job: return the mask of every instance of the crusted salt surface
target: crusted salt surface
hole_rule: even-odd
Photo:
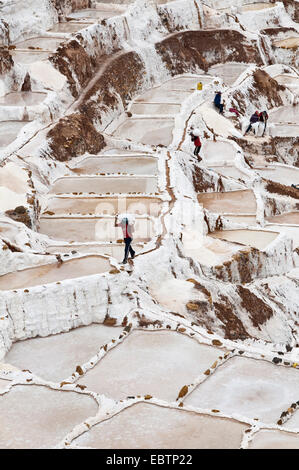
[[[249,444],[249,449],[299,449],[299,440],[298,435],[281,431],[275,430],[261,430],[254,436],[253,440]]]
[[[118,399],[133,395],[152,395],[166,400],[174,401],[180,388],[213,363],[219,354],[218,349],[198,344],[193,340],[176,333],[163,331],[159,332],[152,332],[136,331],[122,344],[109,353],[100,363],[80,379],[79,383],[86,385],[88,389]]]
[[[75,23],[57,23],[57,11],[42,1],[36,12],[36,0],[29,0],[27,13],[21,7],[12,15],[14,2],[9,2],[4,11],[12,41],[24,47],[40,47],[54,51],[63,40],[65,49],[54,54],[56,63],[44,60],[52,54],[39,49],[11,50],[16,65],[0,82],[0,95],[31,88],[32,92],[49,93],[44,108],[16,107],[6,118],[21,112],[21,118],[36,120],[17,135],[15,131],[25,123],[4,123],[4,139],[17,137],[2,154],[5,158],[17,150],[3,169],[3,210],[22,204],[28,208],[33,230],[25,229],[22,221],[0,226],[1,273],[7,273],[5,288],[16,286],[20,275],[16,270],[40,264],[53,271],[51,279],[39,277],[45,267],[35,269],[34,288],[2,292],[0,324],[0,358],[15,340],[38,336],[51,336],[14,344],[7,357],[15,357],[15,364],[37,372],[44,387],[53,386],[45,380],[58,380],[67,373],[70,383],[61,387],[81,392],[85,379],[89,388],[117,399],[138,393],[175,400],[177,396],[191,393],[186,402],[215,381],[221,385],[209,395],[230,414],[247,415],[256,410],[275,426],[281,412],[292,404],[298,355],[296,344],[298,332],[296,317],[298,294],[297,271],[292,269],[298,257],[287,237],[273,235],[275,240],[265,240],[264,231],[252,231],[254,246],[266,247],[265,253],[258,252],[206,235],[243,228],[237,223],[263,224],[268,217],[296,210],[296,199],[266,192],[255,169],[249,167],[245,154],[257,162],[255,145],[263,152],[262,165],[270,154],[280,163],[295,163],[296,141],[295,113],[296,91],[295,55],[291,48],[272,47],[269,37],[252,31],[279,26],[295,27],[282,4],[245,7],[241,0],[226,13],[219,12],[192,0],[169,2],[156,9],[156,4],[140,0],[129,7],[117,8],[108,5],[77,12],[87,26],[69,40],[62,30],[75,28]],[[102,396],[99,410],[90,411],[71,422],[64,416],[65,424],[56,430],[54,445],[49,432],[47,442],[41,439],[38,425],[33,425],[32,446],[68,445],[73,437],[85,433],[73,444],[93,447],[150,446],[240,447],[244,424],[203,415],[220,413],[213,403],[202,415],[167,409],[168,403],[153,399],[160,407],[139,404],[121,412],[131,401],[117,403]],[[104,260],[79,267],[77,259],[67,262],[68,257],[56,258],[43,253],[67,250],[69,257],[82,253],[105,253],[121,259],[124,247],[120,242],[122,231],[112,227],[116,210],[121,213],[140,212],[133,247],[141,239],[135,259],[122,267]],[[171,47],[177,31],[201,30],[205,27],[229,30],[222,37],[242,30],[243,41],[225,44],[225,55],[242,63],[220,64],[212,45],[208,43],[203,62],[190,53],[189,39],[181,41],[177,52]],[[89,155],[100,150],[88,148],[95,140],[74,127],[59,135],[58,145],[47,137],[49,123],[66,114],[65,125],[73,112],[103,132],[107,145],[102,154],[114,156],[114,160],[99,160]],[[278,351],[288,351],[290,370],[256,360],[258,367],[245,377],[249,359],[241,358],[242,366],[235,374],[240,383],[234,384],[231,408],[226,404],[224,382],[231,383],[225,372],[234,359],[218,347],[247,352],[258,359],[280,363]],[[241,139],[242,120],[227,110],[232,104],[249,117],[255,108],[269,110],[269,134],[265,138],[249,135]],[[106,327],[95,325],[54,336],[50,335],[95,322],[126,325],[127,332],[131,331],[131,320],[137,327],[172,329],[191,336],[193,340],[178,333],[162,331],[123,333],[114,341],[95,332]],[[281,61],[263,69],[288,87],[277,90],[267,75],[254,87],[252,59],[265,64]],[[55,187],[55,181],[72,183],[60,191],[92,192],[96,195],[67,195],[48,199],[46,194]],[[123,200],[131,189],[141,193],[138,208],[132,200],[119,208],[109,192],[122,192]],[[29,374],[25,378],[8,363],[0,366],[1,375],[29,384],[35,379]],[[193,144],[189,136],[190,126],[199,128],[202,142],[201,164],[193,154]],[[29,445],[24,436],[10,427],[2,447]],[[125,65],[130,64],[130,51],[141,60],[140,70],[126,71],[112,65],[125,56]],[[226,103],[224,118],[213,107],[214,91],[221,89]],[[120,173],[127,173],[127,185],[120,176],[116,182],[109,176],[105,189],[95,173]],[[149,206],[151,191],[164,200],[152,213]],[[105,55],[110,72],[103,77],[103,68],[94,74],[93,66],[100,61],[106,66]],[[93,217],[97,195],[101,197],[102,219]],[[49,236],[70,241],[60,243],[36,232],[40,222]],[[120,414],[84,433],[103,416],[107,418],[118,410]],[[210,2],[210,6],[223,9],[231,6],[227,0]],[[140,175],[157,175],[150,189]],[[296,174],[292,170],[283,177],[281,170],[279,182],[286,183]],[[261,375],[265,383],[256,395],[254,385]],[[282,375],[284,396],[278,398],[277,385]],[[5,45],[9,39],[1,20],[0,33]],[[251,44],[245,55],[238,50],[244,40]],[[53,349],[59,365],[49,361],[48,348]],[[244,389],[256,398],[241,403]],[[24,165],[24,182],[19,184],[15,179]],[[187,71],[195,74],[170,79],[170,75]],[[159,156],[156,166],[149,165],[148,155]],[[288,227],[296,245],[298,227]],[[133,155],[136,160],[124,162],[117,155]],[[163,56],[170,44],[171,60],[164,62]],[[102,243],[94,243],[96,223]],[[107,439],[95,431],[107,426]],[[19,286],[28,285],[30,268]],[[30,405],[40,398],[34,393],[27,400]],[[258,430],[259,422],[246,419],[247,423],[255,425],[252,432]],[[283,233],[283,228],[277,220],[274,231]],[[63,392],[42,389],[56,397]],[[135,412],[145,406],[151,410],[144,414]],[[29,385],[18,394],[27,398]],[[134,411],[129,427],[125,415]],[[50,212],[54,207],[63,217],[58,218]],[[158,432],[149,433],[153,419]],[[70,89],[80,95],[75,104]],[[287,423],[296,427],[295,414]],[[33,353],[40,348],[42,361]],[[6,171],[12,161],[16,171]],[[71,277],[60,279],[65,269]],[[77,178],[66,178],[75,170]],[[14,389],[2,398],[13,397]],[[119,444],[118,435],[127,437]],[[45,33],[52,28],[62,32]],[[13,433],[19,442],[9,440]],[[189,416],[180,423],[178,416]],[[204,88],[196,90],[199,80]],[[233,195],[233,189],[245,189]],[[69,217],[68,209],[78,217]],[[203,75],[202,66],[210,72]]]
[[[186,404],[194,406],[200,406],[206,408],[215,408],[227,414],[237,414],[251,418],[257,418],[263,422],[275,424],[284,410],[290,406],[290,404],[297,400],[297,390],[299,378],[296,370],[288,368],[280,367],[260,361],[256,361],[244,358],[233,358],[220,368],[214,375],[191,394],[186,400]]]
[[[247,426],[235,421],[200,415],[182,410],[174,410],[146,404],[138,404],[127,409],[120,414],[96,426],[73,442],[77,446],[97,448],[163,448],[190,448],[238,448],[242,433]]]
[[[28,369],[36,375],[41,377],[46,380],[54,382],[62,381],[74,372],[77,366],[86,362],[97,353],[101,346],[112,339],[117,337],[123,329],[119,327],[110,327],[103,325],[95,325],[77,328],[66,333],[50,336],[46,338],[35,338],[15,343],[3,360],[8,363],[20,369]]]
[[[97,411],[97,404],[93,398],[72,392],[66,392],[51,390],[43,386],[26,385],[24,386],[15,386],[8,394],[0,395],[1,424],[0,435],[0,447],[13,449],[22,448],[32,449],[43,448],[53,448],[64,436],[68,432],[76,425],[80,423],[90,416],[95,415]]]

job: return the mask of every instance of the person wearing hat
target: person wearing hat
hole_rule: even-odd
[[[219,91],[217,91],[214,100],[214,104],[217,109],[219,109],[220,114],[223,114],[223,111],[224,105],[225,104],[221,103],[221,92]]]
[[[133,233],[134,229],[133,224],[130,223],[127,217],[123,217],[120,223],[118,223],[118,214],[116,214],[115,219],[115,227],[121,227],[123,232],[123,236],[125,244],[125,248],[124,257],[122,264],[126,264],[127,262],[129,253],[130,253],[132,260],[135,256],[135,251],[132,249],[131,244],[133,240]]]

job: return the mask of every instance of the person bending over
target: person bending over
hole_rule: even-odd
[[[257,122],[259,121],[259,113],[258,111],[254,111],[256,112],[251,116],[250,121],[250,123],[247,129],[246,130],[244,135],[245,135],[252,129],[252,125]]]

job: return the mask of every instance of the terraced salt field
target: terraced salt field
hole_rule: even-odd
[[[19,133],[28,123],[28,121],[4,121],[0,122],[0,148],[3,148],[7,146],[13,142],[17,137]]]
[[[0,448],[112,449],[116,456],[119,449],[181,449],[182,455],[195,449],[298,448],[299,427],[297,392],[299,382],[298,272],[299,223],[297,191],[290,184],[299,183],[296,157],[298,132],[297,83],[293,37],[280,41],[279,47],[265,29],[295,28],[293,8],[280,3],[245,3],[230,6],[226,0],[213,0],[205,4],[191,0],[117,3],[101,2],[60,2],[31,0],[26,6],[14,0],[0,7],[0,40],[9,46],[0,53],[0,210]],[[242,133],[242,125],[255,109],[268,109],[270,119],[265,137]],[[217,90],[223,91],[224,115],[220,116],[212,103]],[[189,134],[197,128],[202,144],[198,158]],[[130,221],[133,249],[126,260],[125,246],[131,234],[119,222]],[[241,111],[239,118],[228,109],[233,105]],[[32,120],[27,133],[21,131]]]
[[[109,262],[107,259],[97,256],[90,256],[77,259],[64,261],[62,264],[58,263],[54,263],[18,271],[11,274],[0,276],[0,290],[8,290],[25,288],[37,286],[54,282],[58,282],[69,279],[96,274],[107,271],[110,266]]]
[[[251,190],[242,190],[238,191],[232,191],[220,193],[202,193],[198,195],[198,202],[203,205],[203,207],[213,212],[219,213],[236,214],[255,214],[256,210],[256,202],[254,194]]]

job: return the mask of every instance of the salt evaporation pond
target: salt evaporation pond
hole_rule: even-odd
[[[284,166],[276,165],[270,166],[270,164],[267,168],[255,169],[258,174],[264,178],[280,183],[284,185],[290,186],[290,184],[299,184],[299,169],[292,167],[294,168]]]
[[[39,232],[48,236],[53,239],[58,240],[83,242],[98,241],[112,242],[123,238],[122,230],[118,227],[114,227],[114,218],[87,218],[77,217],[58,218],[54,217],[48,218],[41,217],[40,222]],[[134,229],[134,241],[148,241],[154,237],[155,233],[152,221],[146,218],[139,218],[135,220]]]
[[[210,210],[211,212],[222,213],[250,214],[256,214],[256,200],[253,191],[249,190],[241,190],[239,191],[231,191],[220,193],[215,192],[198,194],[198,202],[203,205],[204,208]]]
[[[157,180],[153,177],[125,177],[127,176],[111,177],[100,176],[98,177],[87,176],[83,177],[62,177],[55,181],[51,189],[50,193],[75,193],[77,194],[81,192],[84,193],[104,194],[123,193],[155,193],[157,190]]]
[[[134,115],[169,115],[171,116],[176,114],[179,113],[180,109],[181,106],[179,104],[175,104],[159,103],[158,104],[152,103],[137,103],[139,102],[135,103],[131,106],[130,110],[133,114]]]
[[[253,11],[257,10],[258,11],[260,10],[272,8],[276,6],[276,4],[274,3],[266,3],[259,2],[255,3],[252,3],[246,4],[241,7],[241,10],[244,12],[249,11]]]
[[[79,424],[89,417],[93,416],[97,413],[98,407],[96,401],[92,398],[88,396],[68,391],[66,392],[54,390],[43,386],[28,385],[22,386],[17,385],[8,394],[0,395],[0,413],[1,417],[0,436],[0,448],[5,449],[33,449],[54,448],[72,428]]]
[[[234,166],[224,166],[222,167],[214,167],[213,170],[223,176],[231,178],[238,180],[240,179],[242,180],[246,180],[246,175],[239,170],[239,169]]]
[[[48,204],[44,215],[55,215],[53,214],[47,214],[47,212],[53,212],[57,215],[68,214],[78,214],[87,215],[91,214],[114,215],[117,213],[146,214],[157,217],[159,215],[161,208],[161,201],[156,198],[121,197],[119,198],[84,198],[78,197],[74,198],[68,197],[56,197],[48,200]]]
[[[299,245],[299,227],[294,227],[286,225],[276,225],[271,223],[268,226],[269,229],[275,231],[279,233],[285,234],[290,238],[293,240],[293,247],[294,249],[298,247]]]
[[[15,45],[17,50],[32,49],[48,51],[53,52],[55,51],[63,40],[62,38],[46,37],[37,37],[29,39],[16,43]]]
[[[111,9],[111,10],[89,9],[84,9],[82,10],[74,11],[70,14],[68,14],[68,18],[75,19],[86,19],[84,18],[91,19],[106,19],[111,17],[120,15],[122,13],[119,11],[115,10]]]
[[[248,68],[248,64],[236,63],[226,63],[224,64],[218,64],[213,66],[209,68],[208,72],[210,75],[214,75],[219,77],[223,79],[224,83],[230,86],[231,85],[235,82],[238,77]]]
[[[297,123],[299,112],[299,106],[285,106],[274,110],[269,113],[269,120],[270,122],[279,123]]]
[[[13,142],[17,137],[22,128],[30,122],[31,121],[3,121],[1,122],[0,123],[0,148],[3,147],[7,146]]]
[[[270,129],[270,132],[271,136],[290,137],[297,137],[299,134],[299,125],[291,124],[285,125],[275,124],[275,127]]]
[[[169,409],[147,404],[138,404],[123,411],[114,417],[95,426],[88,432],[75,439],[74,444],[83,447],[89,447],[101,449],[195,449],[222,449],[239,448],[243,433],[248,426],[236,421],[201,415],[176,409]]]
[[[233,145],[228,142],[225,142],[208,140],[203,143],[203,149],[204,163],[208,166],[212,167],[213,164],[217,164],[221,163],[225,164],[230,163],[230,167],[235,158],[236,154],[236,150]]]
[[[249,449],[299,449],[299,438],[297,434],[289,433],[281,431],[275,430],[262,430],[253,436],[253,440],[249,444]]]
[[[291,404],[297,401],[298,397],[299,376],[296,370],[292,368],[278,367],[276,365],[263,361],[237,357],[231,359],[206,381],[202,384],[186,398],[185,403],[192,406],[212,409],[217,409],[226,414],[236,414],[253,419],[256,418],[263,422],[276,424],[282,412],[289,408]]]
[[[146,92],[136,99],[135,103],[141,102],[149,103],[153,102],[158,103],[165,103],[180,104],[191,94],[192,90],[182,90],[164,89],[162,85],[161,87],[154,88]]]
[[[99,254],[113,257],[118,260],[123,259],[124,249],[124,243],[102,243],[104,244],[97,243],[81,244],[74,243],[69,245],[55,245],[47,247],[47,252],[52,254],[75,253],[86,253]],[[142,246],[136,244],[134,239],[134,251],[138,254],[142,250]]]
[[[82,160],[74,167],[71,169],[79,175],[103,173],[124,173],[131,174],[154,175],[158,174],[158,161],[156,158],[147,156],[99,156],[91,156]]]
[[[283,224],[294,224],[299,225],[299,212],[288,212],[290,213],[286,213],[278,215],[272,217],[268,217],[266,220],[269,222]]]
[[[292,37],[281,40],[274,41],[274,45],[277,47],[285,48],[289,49],[298,48],[299,46],[299,36],[295,37]]]
[[[0,106],[8,106],[6,107],[15,106],[31,106],[36,105],[42,103],[45,99],[47,95],[46,93],[34,92],[13,92],[1,97],[0,98]]]
[[[271,231],[268,232],[260,230],[260,231],[255,230],[239,229],[235,229],[233,230],[221,230],[213,232],[209,235],[212,237],[218,238],[232,242],[239,243],[256,248],[261,250],[265,249],[277,236],[279,234]]]
[[[5,362],[14,366],[21,370],[27,369],[36,375],[46,380],[56,382],[61,382],[75,372],[77,365],[87,362],[100,351],[100,347],[113,339],[117,339],[124,328],[118,327],[107,326],[100,324],[93,324],[88,326],[83,326],[73,329],[69,332],[52,335],[47,337],[28,339],[14,343],[4,359]]]
[[[57,33],[71,33],[79,31],[87,27],[86,23],[72,22],[61,22],[56,24],[49,30],[47,31],[50,33],[52,32]]]
[[[183,240],[184,254],[203,265],[208,266],[213,266],[220,265],[226,261],[230,260],[234,254],[238,252],[242,247],[232,244],[222,240],[215,240],[215,238],[209,236],[205,237],[201,237],[197,234],[186,230],[183,234]]]
[[[289,87],[299,87],[299,78],[297,77],[285,74],[283,74],[274,77],[277,82],[282,85],[285,85]]]
[[[161,145],[168,146],[172,141],[172,133],[174,125],[174,119],[148,118],[140,118],[138,119],[132,118],[127,120],[116,129],[113,134],[115,137],[127,139],[150,145]]]
[[[80,378],[78,382],[89,389],[116,399],[125,398],[129,396],[144,395],[148,394],[166,400],[175,401],[181,388],[187,383],[191,383],[198,375],[206,370],[221,354],[221,350],[208,346],[199,344],[192,339],[175,332],[159,331],[134,331],[125,341],[116,348],[112,350],[93,368],[88,371],[85,376]]]
[[[9,290],[25,288],[61,281],[68,279],[72,279],[90,275],[102,273],[110,270],[111,266],[107,259],[94,255],[96,256],[87,256],[65,261],[61,264],[57,262],[32,268],[22,270],[0,276],[0,290]]]
[[[158,87],[153,90],[168,90],[185,91],[183,92],[190,91],[196,91],[198,82],[201,82],[204,86],[212,82],[213,78],[207,75],[198,75],[194,76],[183,76],[172,79],[164,83]]]
[[[31,51],[22,51],[12,50],[11,52],[10,50],[13,59],[15,63],[19,63],[26,64],[28,65],[33,63],[38,62],[45,60],[47,60],[50,54],[50,52],[46,51],[47,52]]]

